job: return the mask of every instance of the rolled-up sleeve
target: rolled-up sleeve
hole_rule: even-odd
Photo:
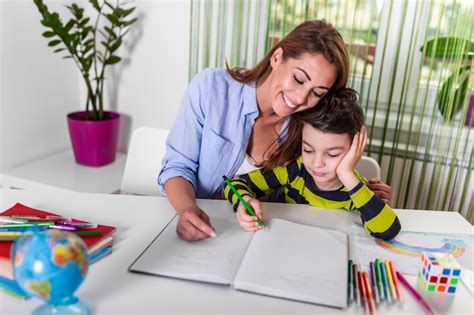
[[[158,183],[160,191],[164,193],[164,185],[168,179],[175,177],[182,177],[189,181],[193,186],[196,191],[197,187],[197,172],[199,165],[203,124],[205,119],[201,104],[203,91],[201,87],[204,82],[206,71],[195,76],[189,85],[185,93],[176,119],[171,129],[166,141],[166,152],[162,162],[162,168],[158,175]]]

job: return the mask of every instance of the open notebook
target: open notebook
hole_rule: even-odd
[[[348,255],[347,234],[337,231],[303,225],[279,219],[272,219],[265,222],[269,228],[254,233],[242,231],[235,220],[220,217],[212,218],[212,223],[219,235],[215,238],[194,242],[187,242],[180,239],[176,233],[177,215],[132,264],[128,271],[226,285],[230,285],[239,290],[282,298],[335,307],[343,308],[347,306],[347,267]]]

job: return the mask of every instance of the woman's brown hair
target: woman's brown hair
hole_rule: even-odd
[[[314,128],[326,133],[348,134],[352,139],[355,134],[360,131],[364,123],[364,114],[362,109],[357,100],[357,92],[349,88],[345,88],[337,90],[330,91],[319,101],[318,105],[310,109],[293,114],[287,128],[287,136],[285,140],[263,165],[264,170],[269,170],[277,166],[286,165],[294,161],[297,157],[301,155],[302,147],[302,131],[304,124],[308,124]]]
[[[242,83],[249,83],[256,82],[257,85],[262,83],[272,71],[270,60],[275,50],[281,47],[283,51],[283,61],[289,58],[296,59],[305,53],[316,54],[322,54],[330,64],[334,64],[337,70],[337,77],[331,89],[338,89],[346,86],[348,80],[349,70],[349,55],[342,36],[332,25],[323,20],[315,20],[313,21],[307,21],[300,24],[277,43],[257,65],[250,69],[246,69],[241,67],[232,68],[226,63],[227,70],[232,78]]]

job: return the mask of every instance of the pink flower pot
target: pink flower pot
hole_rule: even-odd
[[[69,132],[76,162],[83,165],[90,166],[102,166],[114,162],[117,148],[120,123],[120,115],[114,112],[104,111],[104,115],[105,119],[101,120],[84,120],[85,111],[69,113],[67,116]]]

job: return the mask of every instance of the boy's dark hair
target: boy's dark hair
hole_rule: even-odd
[[[319,102],[315,107],[292,115],[287,130],[287,136],[285,140],[262,166],[265,170],[269,170],[277,166],[286,165],[294,161],[297,157],[301,155],[302,135],[302,130],[305,123],[310,125],[314,128],[328,133],[349,134],[352,139],[355,134],[360,131],[364,123],[364,114],[362,109],[357,100],[358,93],[354,90],[350,88],[344,88],[328,92]]]
[[[364,113],[358,102],[357,97],[358,93],[354,90],[349,88],[343,88],[329,93],[323,97],[317,105],[311,109],[297,113],[295,118],[301,123],[306,123],[319,130],[329,133],[345,134],[346,133],[350,135],[352,139],[355,134],[360,131],[361,128],[364,124]]]

